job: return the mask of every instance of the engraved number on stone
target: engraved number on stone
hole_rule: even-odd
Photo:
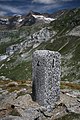
[[[37,66],[40,66],[39,61],[37,62]]]
[[[54,67],[54,58],[52,62],[52,67]]]

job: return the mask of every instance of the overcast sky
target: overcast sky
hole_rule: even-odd
[[[31,10],[39,12],[46,12],[53,13],[55,11],[62,9],[68,9],[78,7],[80,7],[80,0],[0,0],[0,16],[6,15],[21,14],[26,14]]]

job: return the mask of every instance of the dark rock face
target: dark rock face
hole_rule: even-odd
[[[33,61],[32,66],[33,70],[32,74],[33,86],[33,99],[36,101],[41,105],[45,106],[48,109],[46,110],[51,110],[51,106],[53,108],[55,104],[55,102],[59,100],[60,96],[60,76],[61,72],[60,65],[60,54],[57,52],[50,51],[46,50],[37,50],[39,51],[35,51],[33,54]]]
[[[31,25],[35,23],[36,21],[36,20],[32,15],[28,15],[24,18],[26,19],[22,22],[22,25]]]

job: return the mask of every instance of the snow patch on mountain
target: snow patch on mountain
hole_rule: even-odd
[[[5,18],[1,18],[0,20],[4,21],[8,21],[9,20]]]
[[[47,24],[48,23],[55,20],[55,19],[43,16],[44,15],[36,15],[32,14],[33,17],[40,20],[44,20]]]
[[[23,21],[24,20],[21,15],[17,15],[18,19],[18,21],[19,23]]]
[[[5,60],[8,56],[9,55],[0,55],[0,61]]]
[[[23,19],[21,18],[19,19],[18,20],[19,23],[23,21]]]
[[[8,18],[0,18],[0,24],[8,24],[9,22]]]

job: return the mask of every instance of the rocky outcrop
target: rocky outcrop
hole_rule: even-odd
[[[11,46],[9,46],[6,50],[6,54],[10,55],[14,54],[14,52],[18,51],[22,51],[22,48],[24,50],[28,47],[34,46],[33,47],[35,48],[39,46],[42,42],[44,42],[48,41],[51,37],[55,35],[57,33],[54,31],[50,31],[50,28],[44,27],[46,28],[43,28],[39,31],[34,33],[34,34],[31,35],[26,37],[26,40],[25,40],[19,44],[15,44]],[[36,45],[37,45],[37,46],[36,47]]]
[[[48,112],[46,108],[42,106],[41,106],[36,102],[33,101],[31,96],[31,92],[27,93],[26,88],[25,90],[21,89],[17,91],[15,90],[13,92],[9,92],[6,90],[4,91],[3,89],[4,87],[0,89],[0,120],[53,120],[58,118],[62,118],[61,117],[68,114],[69,113],[74,113],[79,114],[80,112],[80,97],[79,99],[80,92],[78,91],[74,91],[73,89],[71,93],[71,90],[65,89],[61,90],[60,97],[60,101],[56,102],[55,108],[51,111],[53,112]],[[25,94],[21,94],[22,91],[26,91]],[[29,83],[31,82],[27,83],[27,85],[31,84]],[[20,83],[19,83],[17,87],[18,87]],[[5,93],[5,94],[2,93],[6,92]],[[7,84],[9,84],[8,82]],[[16,87],[14,88],[16,89]],[[7,85],[6,86],[7,88]]]
[[[75,36],[79,36],[80,38],[80,26],[75,27],[71,32],[70,30],[69,35]]]
[[[70,112],[79,113],[80,111],[79,107],[79,103],[76,98],[74,101],[74,98],[73,98],[63,94],[62,92],[61,95],[61,102],[60,100],[57,104],[56,102],[56,106],[55,109],[51,112],[47,112],[45,108],[40,106],[36,103],[32,101],[31,96],[27,94],[28,95],[21,96],[17,98],[17,96],[13,94],[10,97],[10,94],[6,100],[6,96],[3,101],[4,102],[3,106],[5,107],[1,107],[0,105],[0,114],[1,120],[6,120],[10,118],[10,119],[15,120],[19,120],[17,119],[24,120],[36,120],[34,119],[43,120],[53,120],[61,117],[69,113]],[[67,98],[68,97],[68,100]]]

